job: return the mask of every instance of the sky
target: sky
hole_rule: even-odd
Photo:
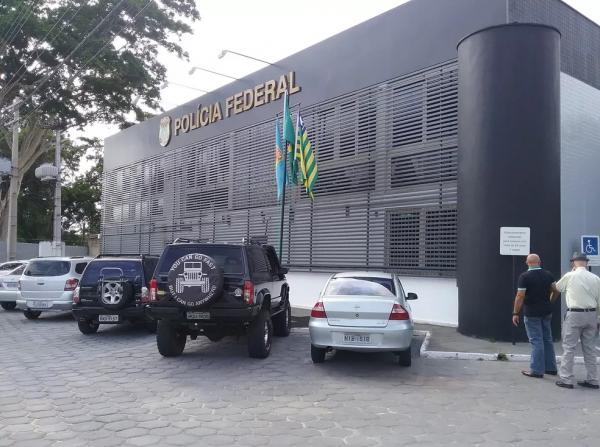
[[[408,0],[312,0],[292,1],[270,0],[196,0],[201,19],[193,24],[194,34],[182,39],[182,45],[189,53],[189,63],[163,51],[159,57],[168,69],[167,79],[171,84],[162,90],[162,106],[166,111],[195,98],[203,93],[188,87],[210,91],[230,82],[228,78],[200,71],[189,74],[190,67],[199,66],[234,77],[240,78],[261,68],[264,64],[231,54],[219,60],[218,55],[224,48],[271,62],[275,62],[351,27],[406,2]],[[594,21],[600,24],[600,0],[566,0],[567,3]],[[107,137],[119,131],[116,127],[98,124],[85,129],[86,136]]]

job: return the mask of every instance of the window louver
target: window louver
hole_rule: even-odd
[[[287,189],[282,262],[296,269],[323,270],[359,268],[391,270],[414,275],[454,275],[456,253],[457,104],[458,100],[456,62],[451,62],[437,67],[391,80],[301,109],[319,164],[319,181],[316,188],[316,201],[312,204],[300,187]],[[269,120],[104,173],[102,224],[104,252],[127,252],[160,253],[165,245],[179,236],[217,242],[239,242],[246,236],[261,236],[277,247],[280,214],[274,177],[274,121]]]

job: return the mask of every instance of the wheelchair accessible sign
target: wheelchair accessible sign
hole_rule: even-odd
[[[581,235],[581,253],[585,254],[589,259],[589,266],[600,266],[600,255],[599,251],[600,241],[600,237],[597,235]]]

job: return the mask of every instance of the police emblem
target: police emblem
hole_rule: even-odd
[[[161,118],[160,122],[159,137],[159,144],[165,148],[169,143],[171,138],[171,118],[168,116],[164,116],[166,117]]]

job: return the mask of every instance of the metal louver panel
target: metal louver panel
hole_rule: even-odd
[[[318,160],[319,174],[314,205],[300,186],[288,189],[285,218],[282,262],[294,268],[310,270],[383,269],[418,275],[454,275],[456,248],[457,107],[458,99],[456,62],[448,63],[372,86],[301,109]],[[165,244],[180,236],[218,242],[238,242],[247,236],[265,236],[270,244],[277,245],[280,214],[274,179],[274,120],[269,120],[104,173],[103,183],[103,249],[107,252],[161,252]]]

